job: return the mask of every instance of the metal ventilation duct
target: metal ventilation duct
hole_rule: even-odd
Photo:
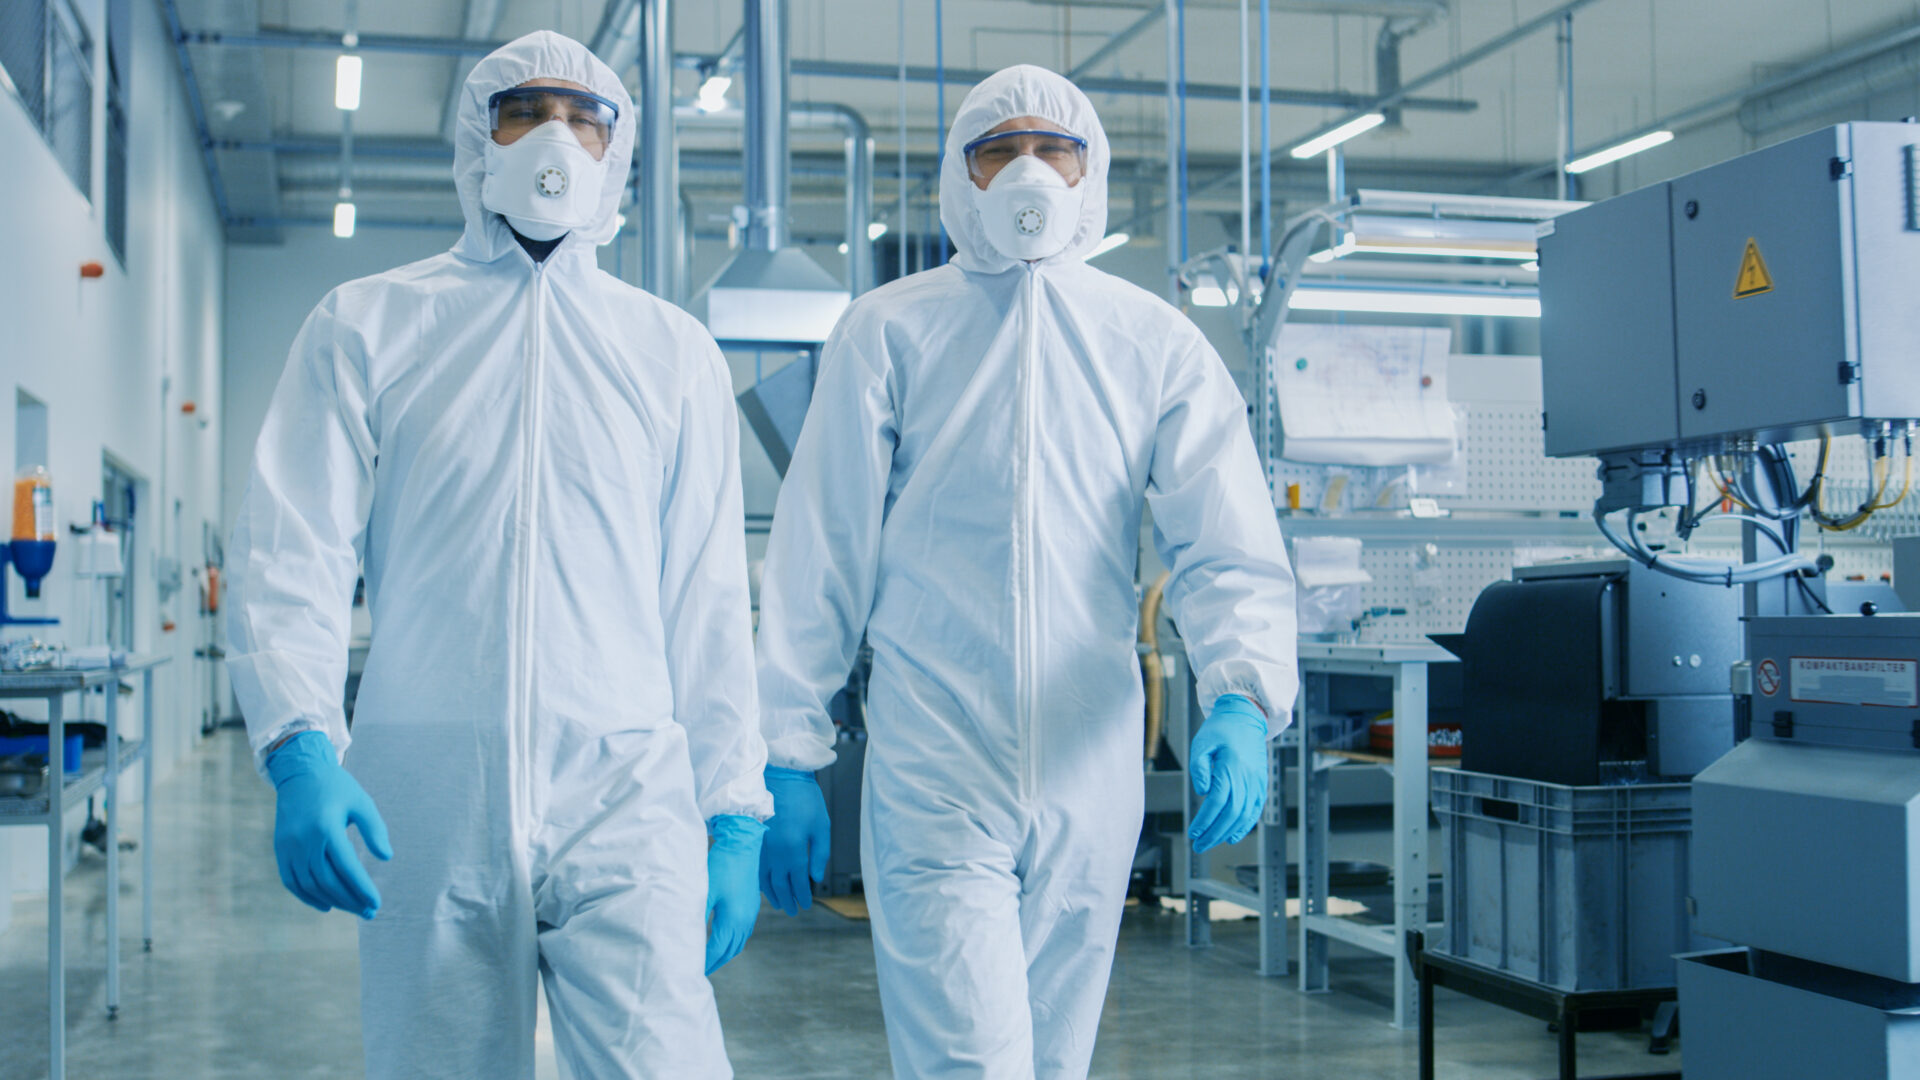
[[[705,290],[706,324],[720,343],[810,346],[822,343],[850,299],[849,290],[802,251],[787,248],[787,201],[789,196],[787,3],[783,0],[746,0],[744,34],[746,198],[743,247]]]

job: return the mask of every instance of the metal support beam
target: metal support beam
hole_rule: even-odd
[[[184,34],[185,44],[223,47],[339,50],[341,37],[337,32],[265,28],[244,34],[215,31],[189,31]],[[381,34],[360,34],[357,51],[460,56],[485,55],[504,43],[441,37]],[[789,61],[790,74],[811,77],[899,81],[901,67],[880,63],[795,59]],[[1378,101],[1370,95],[1293,88],[1273,88],[1270,99],[1273,105],[1368,110]],[[1158,97],[1166,92],[1159,81],[1115,78],[1082,78],[1075,81],[1086,93]],[[1479,104],[1474,100],[1403,96],[1393,103],[1404,109],[1458,113],[1475,111]],[[1187,92],[1189,99],[1238,102],[1239,88],[1233,84],[1188,83]],[[993,73],[985,69],[945,69],[947,83],[978,84]],[[933,83],[942,78],[935,66],[906,66],[905,81]],[[715,66],[716,57],[693,54],[676,55],[676,65],[698,69]]]
[[[1744,103],[1869,60],[1875,57],[1920,41],[1920,23],[1913,23],[1890,33],[1877,35],[1755,84],[1724,93],[1665,115],[1647,124],[1588,145],[1570,155],[1576,158],[1655,131],[1672,130],[1677,134],[1712,121],[1734,110]],[[1516,172],[1491,186],[1503,190],[1550,175],[1556,165],[1547,163]]]
[[[456,58],[452,69],[443,102],[441,137],[449,142],[453,140],[458,116],[461,94],[467,77],[478,60],[478,56]],[[478,40],[490,39],[497,32],[499,20],[504,7],[504,0],[467,0],[463,29],[463,37]]]
[[[1157,7],[1148,10],[1134,22],[1121,30],[1079,64],[1066,73],[1067,78],[1076,82],[1110,59],[1163,17],[1164,11]]]
[[[1555,8],[1520,25],[1403,84],[1396,91],[1375,97],[1334,120],[1283,144],[1289,148],[1326,133],[1369,113],[1382,112],[1397,107],[1405,109],[1418,108],[1412,94],[1505,49],[1560,20],[1564,16],[1596,0],[1569,0]]]

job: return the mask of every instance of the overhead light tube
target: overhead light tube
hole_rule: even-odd
[[[361,98],[362,58],[356,55],[345,54],[338,57],[336,63],[336,84],[335,103],[337,108],[344,111],[353,111],[359,109]]]
[[[1294,159],[1305,159],[1313,157],[1335,146],[1339,145],[1384,123],[1385,115],[1376,112],[1366,114],[1298,145],[1289,152]]]
[[[354,235],[356,220],[356,208],[354,203],[349,201],[336,202],[333,214],[333,235],[343,239],[350,238]]]
[[[1660,130],[1628,140],[1569,162],[1565,168],[1568,174],[1581,174],[1671,141],[1676,137],[1671,130]]]
[[[888,232],[888,226],[885,222],[869,222],[867,233],[869,241],[877,241]]]

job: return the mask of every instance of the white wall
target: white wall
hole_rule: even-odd
[[[49,454],[59,522],[86,522],[100,493],[103,456],[110,455],[145,481],[136,560],[136,648],[172,658],[156,677],[156,773],[163,774],[197,741],[207,668],[192,656],[202,627],[194,581],[163,607],[154,588],[155,562],[163,554],[197,566],[201,553],[199,521],[218,521],[218,453],[222,405],[218,373],[223,240],[170,46],[156,4],[136,0],[130,67],[129,227],[125,267],[115,259],[104,238],[105,40],[104,0],[82,0],[77,6],[95,41],[94,165],[91,198],[74,188],[15,96],[0,92],[0,249],[0,325],[7,327],[0,357],[0,447],[13,447],[13,387],[23,388],[49,406]],[[65,625],[40,632],[48,640],[83,641],[85,623],[67,544],[39,601],[26,602],[16,582],[11,597],[18,613],[60,616]],[[0,895],[45,889],[45,836],[39,829],[0,829]],[[105,264],[106,276],[85,281],[78,269],[87,260]],[[136,769],[124,790],[130,803],[141,799]],[[182,526],[178,541],[171,525],[176,501]],[[70,854],[79,818],[68,821]],[[191,418],[179,409],[188,400],[197,406]]]

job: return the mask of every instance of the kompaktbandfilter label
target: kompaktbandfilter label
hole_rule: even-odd
[[[1798,702],[1909,708],[1920,706],[1920,661],[1897,659],[1792,657],[1790,667],[1790,697]]]

